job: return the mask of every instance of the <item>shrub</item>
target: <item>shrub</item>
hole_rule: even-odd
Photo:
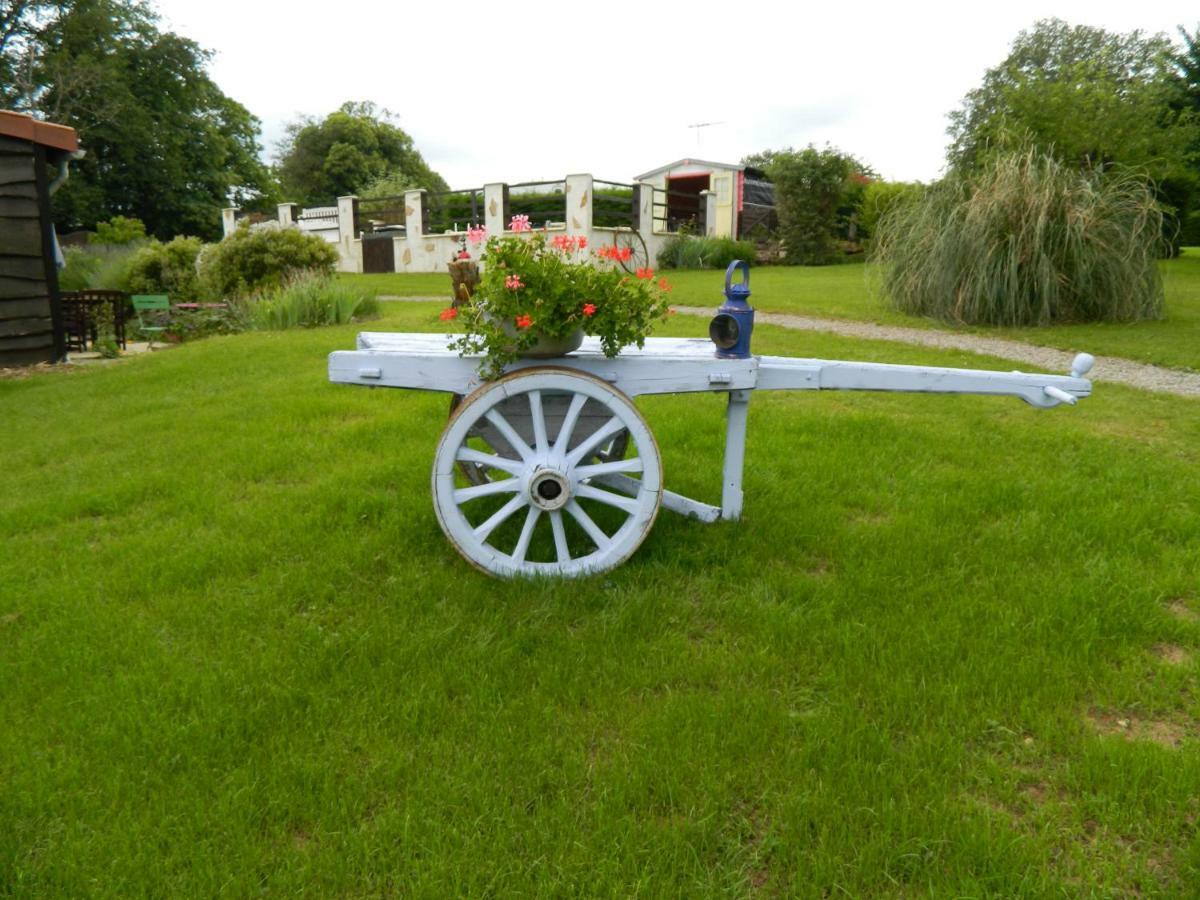
[[[125,245],[146,239],[146,233],[144,224],[140,219],[127,217],[118,215],[113,217],[107,222],[97,223],[95,234],[90,237],[90,242],[107,245]]]
[[[136,243],[122,245],[93,245],[87,248],[68,247],[64,252],[65,266],[59,273],[60,290],[69,291],[91,289],[128,290],[129,269],[133,258],[141,247]]]
[[[953,322],[1015,326],[1103,320],[1128,321],[1161,316],[1163,289],[1155,260],[1161,239],[1162,215],[1144,179],[1128,173],[1086,174],[1035,150],[995,154],[970,173],[954,172],[928,190],[918,202],[896,205],[879,222],[874,255],[880,265],[881,288],[896,308],[908,313]]]
[[[338,259],[337,249],[322,239],[293,228],[261,228],[254,231],[243,225],[221,242],[206,248],[200,259],[200,287],[203,294],[214,301],[282,286],[290,277],[307,270],[326,275],[332,274]]]
[[[199,299],[197,267],[197,261],[203,245],[199,238],[180,236],[165,244],[155,241],[137,250],[129,261],[126,289],[132,293],[143,294],[166,294],[175,302],[193,302]]]
[[[895,205],[914,201],[919,199],[924,189],[923,185],[918,183],[874,181],[864,187],[858,218],[860,233],[864,238],[872,238],[876,233],[879,220]]]
[[[859,195],[868,181],[866,168],[851,156],[829,147],[822,150],[810,146],[801,151],[786,150],[770,154],[769,174],[775,185],[776,208],[780,224],[779,232],[786,248],[788,262],[806,265],[821,265],[841,261],[843,254],[839,242],[847,238],[846,228],[854,213]]]
[[[657,255],[657,263],[660,268],[694,269],[707,268],[725,269],[732,261],[740,259],[753,265],[757,251],[753,241],[739,241],[725,237],[697,237],[686,234],[676,234],[667,240]]]
[[[292,328],[342,324],[379,314],[379,305],[375,297],[327,275],[308,272],[291,276],[281,285],[245,299],[236,304],[251,327],[267,330],[283,330]]]

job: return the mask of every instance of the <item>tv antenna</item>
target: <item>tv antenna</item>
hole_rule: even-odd
[[[700,146],[702,141],[702,129],[727,124],[723,121],[718,121],[714,122],[707,122],[690,124],[686,127],[696,130],[697,142],[697,146]]]

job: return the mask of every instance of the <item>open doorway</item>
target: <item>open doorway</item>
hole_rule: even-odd
[[[694,233],[703,233],[705,206],[700,192],[710,190],[710,173],[696,175],[668,176],[667,183],[667,230],[673,232],[678,231],[680,227],[689,224]]]

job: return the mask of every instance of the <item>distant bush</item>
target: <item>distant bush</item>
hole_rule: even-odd
[[[724,237],[698,237],[686,234],[677,234],[668,239],[657,254],[657,263],[660,268],[695,269],[706,268],[725,269],[733,260],[740,259],[752,265],[756,257],[756,245],[751,241],[739,241]]]
[[[219,243],[206,247],[200,259],[200,292],[209,299],[219,300],[281,286],[291,276],[308,271],[329,275],[334,271],[338,258],[337,249],[319,237],[291,228],[265,228],[253,230],[243,226]]]
[[[820,150],[810,146],[800,151],[786,150],[769,153],[768,173],[775,186],[775,202],[780,225],[779,232],[786,249],[786,262],[804,265],[823,265],[843,261],[848,247],[850,224],[854,219],[862,193],[870,180],[867,168],[850,155],[829,147]]]
[[[927,190],[919,201],[896,205],[880,220],[874,249],[884,293],[900,311],[950,322],[1015,326],[1090,321],[1128,321],[1161,316],[1163,289],[1156,260],[1162,239],[1162,214],[1145,180],[1131,174],[1081,172],[1035,150],[997,154],[970,172],[954,172]]]
[[[125,245],[92,245],[86,248],[78,247],[66,248],[64,252],[65,267],[58,272],[59,289],[66,291],[91,290],[128,290],[129,267],[134,256],[142,246],[138,242]]]
[[[118,215],[113,217],[107,222],[97,223],[95,234],[90,237],[90,242],[107,245],[125,245],[146,239],[146,233],[144,224],[140,219],[127,217]]]
[[[175,302],[194,302],[200,299],[198,282],[197,263],[203,244],[199,238],[180,236],[165,244],[155,241],[137,250],[130,259],[124,289],[137,294],[166,294]]]
[[[858,221],[861,237],[870,238],[875,235],[880,218],[897,204],[915,201],[921,197],[925,185],[918,183],[874,181],[864,187],[859,210]]]
[[[380,312],[378,302],[374,296],[332,277],[311,272],[293,276],[279,286],[243,299],[237,305],[251,327],[268,330],[283,330],[292,328],[342,324],[376,315]]]

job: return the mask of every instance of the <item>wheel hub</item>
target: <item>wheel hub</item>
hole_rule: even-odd
[[[564,474],[555,470],[543,468],[537,471],[530,480],[528,493],[533,504],[544,510],[551,511],[562,508],[570,500],[569,480]]]

